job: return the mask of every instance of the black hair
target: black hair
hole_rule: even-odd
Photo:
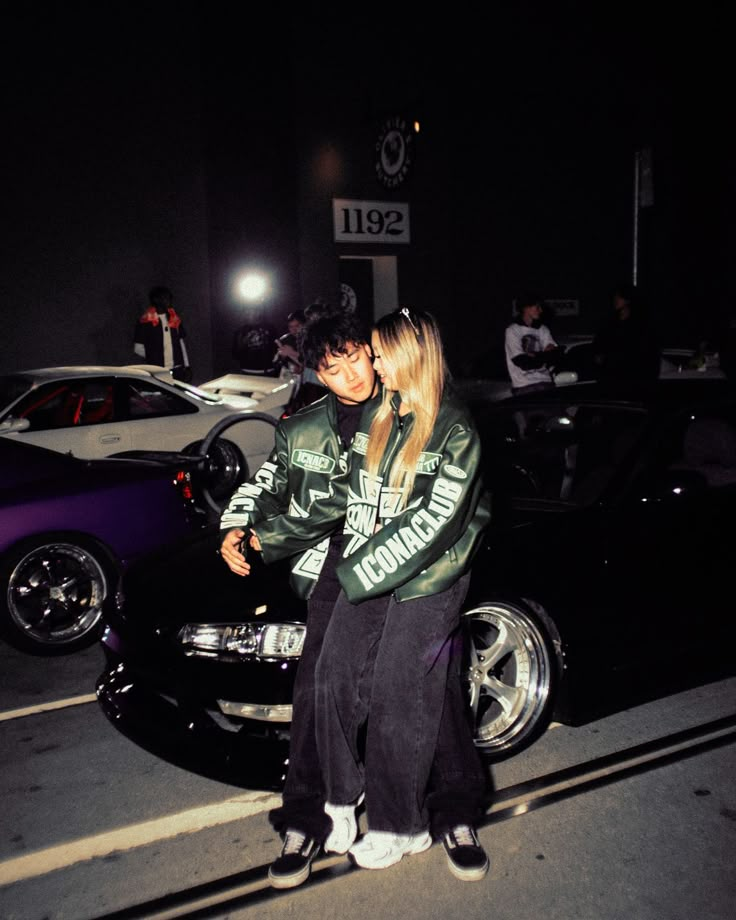
[[[515,311],[519,316],[525,307],[537,305],[543,306],[543,300],[535,291],[525,291],[515,299]]]
[[[149,302],[153,303],[158,296],[164,296],[168,298],[173,300],[173,296],[171,290],[164,286],[154,286],[149,292]]]
[[[359,318],[353,313],[340,310],[330,311],[323,313],[316,313],[299,332],[297,337],[300,354],[305,365],[313,369],[318,369],[328,354],[344,355],[350,344],[360,345],[369,342],[368,334]]]
[[[319,317],[327,315],[334,312],[332,307],[327,303],[320,301],[316,301],[306,307],[304,313],[307,322]]]
[[[614,288],[614,295],[619,297],[631,305],[638,305],[637,300],[637,289],[635,285],[626,282],[618,285]]]
[[[303,310],[295,310],[297,311],[290,312],[287,317],[287,322],[290,322],[296,320],[303,324],[304,324],[306,320],[305,313]]]

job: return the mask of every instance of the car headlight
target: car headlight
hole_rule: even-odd
[[[305,624],[273,623],[256,624],[250,623],[237,624],[187,624],[178,632],[178,638],[186,655],[213,658],[224,656],[254,656],[266,658],[293,658],[301,656],[306,630]]]

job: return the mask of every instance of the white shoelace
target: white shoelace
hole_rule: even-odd
[[[293,830],[287,830],[282,851],[282,855],[287,855],[299,852],[306,838],[305,834],[301,832]]]
[[[453,828],[452,827],[451,834],[458,846],[478,846],[472,827],[465,825],[461,825]]]

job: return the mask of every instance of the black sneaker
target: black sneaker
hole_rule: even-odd
[[[295,887],[300,885],[308,879],[311,871],[311,863],[319,851],[320,846],[315,839],[297,830],[289,829],[285,835],[281,854],[270,866],[268,876],[272,886],[279,889]]]
[[[489,860],[480,842],[474,829],[468,825],[457,825],[449,830],[443,837],[443,843],[446,853],[450,870],[458,879],[466,881],[474,881],[482,879],[489,870]]]

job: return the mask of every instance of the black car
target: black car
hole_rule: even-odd
[[[467,687],[478,746],[491,761],[507,757],[531,744],[553,719],[576,725],[643,701],[734,672],[735,627],[730,594],[736,508],[736,395],[725,380],[663,381],[613,392],[590,383],[473,406],[484,443],[485,473],[494,496],[494,517],[476,561],[462,624],[467,634]],[[244,786],[279,789],[287,762],[292,683],[304,635],[304,606],[290,594],[285,568],[258,566],[250,578],[232,576],[217,554],[219,535],[212,533],[177,558],[148,562],[127,574],[124,606],[111,617],[103,642],[108,664],[98,683],[98,700],[114,725],[149,749],[188,768]]]

